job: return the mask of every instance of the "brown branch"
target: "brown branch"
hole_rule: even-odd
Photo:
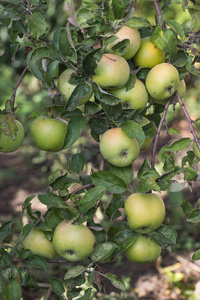
[[[189,124],[190,129],[199,150],[200,152],[200,145],[197,134],[196,133],[194,129],[193,123],[194,123],[192,119],[191,121],[191,119],[182,100],[179,95],[177,91],[176,90],[175,95],[178,101],[185,116],[186,117]]]
[[[14,112],[14,106],[15,102],[16,92],[25,74],[28,69],[28,66],[26,66],[23,71],[22,74],[21,74],[19,79],[17,83],[16,84],[10,99],[12,104],[12,112]]]
[[[160,6],[159,0],[153,0],[156,11],[157,16],[156,20],[157,18],[156,22],[157,20],[157,24],[160,24],[163,30],[166,28],[166,27],[163,21],[163,16]]]
[[[154,143],[152,157],[151,164],[151,168],[154,169],[155,169],[154,164],[155,166],[155,159],[156,151],[158,140],[161,130],[162,126],[165,121],[165,119],[169,106],[171,102],[172,98],[169,98],[169,99],[165,106],[162,117],[159,124],[157,132]]]

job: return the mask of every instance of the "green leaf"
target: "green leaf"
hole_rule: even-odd
[[[95,84],[94,85],[94,94],[95,96],[99,101],[111,106],[113,106],[119,104],[121,100],[115,96],[107,92],[99,87]]]
[[[112,216],[115,212],[117,210],[123,206],[124,200],[121,196],[122,195],[117,194],[113,194],[113,197],[108,206],[106,210],[106,215],[111,218],[112,218]]]
[[[200,221],[200,209],[194,209],[190,214],[187,219],[187,221],[196,224],[194,223],[199,223]]]
[[[25,261],[25,266],[29,268],[37,268],[42,269],[46,271],[48,271],[48,266],[45,260],[45,259],[40,256],[31,254]]]
[[[89,209],[96,205],[97,201],[101,199],[103,197],[105,189],[107,189],[103,186],[96,186],[88,191],[83,197],[80,201],[80,211],[84,214],[86,214]]]
[[[46,22],[44,17],[38,12],[34,12],[33,14],[27,16],[28,24],[28,28],[32,35],[34,39],[38,39],[40,37],[45,33],[46,29]]]
[[[127,22],[126,20],[126,25],[132,27],[132,28],[136,28],[151,27],[151,25],[149,21],[145,18],[141,17],[134,17],[130,18]]]
[[[192,256],[192,259],[195,260],[199,260],[200,258],[200,249],[199,249],[196,251],[195,252]]]
[[[141,125],[133,121],[129,120],[128,120],[123,124],[122,129],[128,137],[132,138],[136,138],[138,141],[140,146],[144,143],[145,139],[145,135]]]
[[[165,23],[171,27],[171,28],[175,33],[176,34],[183,38],[185,34],[183,26],[179,23],[174,20],[169,19],[165,19]]]
[[[70,97],[65,106],[65,110],[72,111],[79,105],[80,98],[86,97],[91,91],[91,87],[85,82],[80,82],[75,88],[72,93]]]
[[[9,221],[5,223],[0,227],[0,243],[2,243],[4,239],[7,235],[11,234],[12,230],[11,231],[11,227],[13,223],[13,221]]]
[[[97,186],[101,186],[105,187],[108,191],[113,193],[120,194],[126,191],[127,189],[126,183],[121,179],[117,177],[113,174],[109,172],[105,171],[99,171],[92,174],[92,182]]]
[[[188,202],[190,201],[185,200],[181,205],[182,208],[184,213],[187,215],[189,215],[193,210],[193,206]]]
[[[83,155],[80,153],[76,153],[78,154],[74,154],[71,159],[71,167],[74,172],[78,174],[83,171],[84,166],[85,162]]]
[[[60,61],[56,60],[54,61],[49,63],[47,67],[46,77],[46,81],[49,86],[51,86],[52,82],[53,79],[58,77],[59,67]]]
[[[182,138],[179,140],[174,142],[171,146],[167,146],[163,147],[164,151],[169,151],[174,152],[183,150],[190,146],[190,145],[192,141],[190,138]]]
[[[170,245],[172,245],[176,244],[177,234],[177,233],[174,228],[171,227],[167,225],[162,224],[156,231],[149,234],[156,243],[160,246],[164,248],[166,248]]]
[[[124,10],[124,6],[122,0],[112,0],[112,4],[114,15],[116,19],[121,19],[124,15],[125,11]]]
[[[116,249],[118,253],[119,252],[124,251],[132,244],[133,244],[137,236],[137,234],[130,229],[126,229],[121,231],[114,237],[113,242],[118,245],[119,249]]]
[[[122,179],[126,184],[130,183],[133,178],[133,167],[132,165],[125,167],[117,167],[110,164],[109,163],[109,168],[112,173],[116,176]]]
[[[35,195],[31,195],[27,197],[23,203],[22,208],[23,211],[27,209],[28,206],[32,200],[33,199],[37,196]]]
[[[85,57],[83,61],[83,69],[85,73],[89,75],[93,75],[95,74],[95,70],[97,66],[96,62],[96,58],[95,60],[94,56],[100,49],[101,48],[97,49],[96,49],[88,53]]]
[[[64,290],[63,284],[59,278],[51,278],[49,281],[49,282],[51,285],[53,292],[57,294],[57,295],[61,295],[65,292],[65,288]]]
[[[48,194],[39,194],[38,197],[39,201],[45,205],[47,205],[49,207],[66,208],[66,206],[64,202],[62,201],[60,197],[55,194],[48,192],[46,193]]]
[[[82,273],[86,271],[86,268],[84,266],[80,265],[76,265],[76,266],[70,268],[67,272],[64,277],[64,280],[69,280],[67,279],[75,278],[82,274]]]
[[[164,31],[158,26],[157,26],[151,36],[151,42],[153,43],[164,52],[165,56],[170,59],[174,57],[176,55],[177,51],[177,40],[175,35],[171,29],[165,29]]]
[[[89,289],[85,290],[84,295],[76,299],[79,300],[90,300],[91,298],[91,296],[92,288],[87,288]]]
[[[178,192],[184,189],[184,188],[186,184],[185,182],[172,182],[171,180],[169,187],[169,191],[172,192]]]
[[[121,290],[124,291],[126,290],[126,287],[123,281],[118,279],[116,275],[111,273],[107,273],[103,275],[105,276],[104,277],[108,279],[109,279],[112,284],[112,285]]]
[[[12,261],[12,257],[6,250],[2,249],[0,249],[0,267],[3,269],[10,265]]]
[[[94,250],[91,255],[91,260],[96,263],[97,262],[102,262],[106,260],[113,252],[118,246],[114,243],[108,242],[104,242],[106,243],[99,244]]]
[[[69,121],[68,125],[68,129],[64,144],[63,149],[65,149],[73,145],[75,142],[77,140],[84,129],[86,125],[86,118],[84,117],[74,117]]]
[[[178,134],[176,135],[181,135],[179,131],[180,130],[178,130],[175,128],[171,128],[168,130],[168,134],[171,135]]]
[[[4,46],[2,40],[0,36],[0,56],[4,56],[3,55],[5,52]]]

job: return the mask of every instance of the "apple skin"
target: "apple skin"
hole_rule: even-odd
[[[107,53],[109,54],[104,54],[99,62],[97,62],[96,74],[92,76],[92,80],[100,86],[101,88],[106,89],[122,88],[127,82],[129,78],[130,70],[128,63],[124,58],[119,56],[115,54],[111,54]]]
[[[136,80],[134,85],[130,90],[126,91],[126,87],[121,87],[123,88],[110,90],[108,91],[113,94],[120,99],[121,99],[121,103],[123,107],[133,109],[143,109],[146,105],[148,101],[148,94],[146,88],[144,84],[141,80],[137,79]]]
[[[162,63],[155,66],[148,72],[145,83],[146,85],[147,90],[152,98],[157,99],[166,99],[172,96],[177,89],[180,80],[179,79],[179,74],[177,70],[172,64],[166,63]]]
[[[15,123],[17,127],[17,133],[15,137],[13,138],[9,136],[5,135],[4,134],[0,132],[0,152],[6,153],[10,153],[16,151],[21,145],[24,139],[24,129],[22,124],[17,120],[15,120]]]
[[[140,147],[140,150],[142,150],[146,149],[151,145],[153,138],[146,138],[144,142]],[[146,117],[142,117],[140,120],[139,124],[143,127],[144,126],[150,123],[150,122]]]
[[[165,58],[163,51],[150,41],[150,37],[146,37],[141,40],[141,44],[139,49],[135,55],[133,59],[135,63],[138,67],[147,67],[151,68],[158,64],[165,62],[166,59]]]
[[[59,255],[67,260],[74,262],[80,261],[83,260],[89,256],[93,250],[95,246],[96,242],[95,237],[91,230],[86,226],[82,224],[80,225],[74,225],[64,220],[57,226],[54,232],[53,239],[53,244],[55,248]]]
[[[35,146],[41,150],[53,152],[57,152],[61,150],[63,146],[65,138],[67,131],[67,127],[68,125],[66,121],[59,119],[42,116],[41,116],[34,119],[30,127],[30,135],[33,142]]]
[[[121,128],[112,128],[103,133],[100,142],[100,151],[103,157],[111,164],[118,167],[125,167],[130,165],[137,157],[139,153],[140,149],[139,144],[136,138],[130,138],[125,134]]]
[[[179,81],[177,89],[177,91],[181,99],[183,99],[186,92],[186,85],[184,79],[180,80],[182,81]],[[168,100],[169,99],[151,99],[155,102],[162,105],[166,105],[166,104]],[[172,101],[171,104],[173,103]]]
[[[73,76],[71,75],[76,73],[74,69],[69,68],[62,72],[58,79],[58,81],[57,86],[62,95],[64,101],[67,102],[77,85],[69,83],[69,79]],[[90,92],[85,96],[80,98],[79,101],[79,105],[77,106],[80,106],[84,104],[89,101],[93,94],[93,87],[91,83],[87,83],[90,87]]]
[[[142,234],[149,233],[158,229],[163,222],[165,217],[165,206],[163,200],[157,195],[152,193],[148,194],[136,193],[129,196],[125,202],[125,211],[127,216],[127,220],[131,229],[136,232]]]
[[[54,248],[52,241],[48,240],[43,231],[40,229],[33,228],[27,236],[22,243],[24,249],[28,249],[33,253],[31,254],[39,255],[47,259],[52,259],[59,255],[58,254]]]
[[[140,34],[138,30],[134,28],[132,28],[126,25],[124,25],[113,35],[117,37],[117,39],[116,40],[108,45],[107,44],[106,50],[107,52],[112,53],[113,53],[112,47],[118,43],[126,39],[129,39],[130,43],[130,44],[125,47],[125,54],[121,56],[127,60],[130,59],[135,55],[139,48],[141,43],[141,39]]]
[[[127,249],[125,250],[125,254],[128,260],[135,263],[147,263],[154,262],[157,260],[161,253],[161,247],[154,242],[151,238],[143,235],[137,235],[136,239],[132,245]]]

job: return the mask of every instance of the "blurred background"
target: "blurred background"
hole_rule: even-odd
[[[158,262],[145,265],[138,265],[128,262],[124,256],[120,256],[116,262],[107,264],[102,266],[106,272],[113,272],[126,283],[127,291],[122,293],[105,281],[106,295],[94,294],[93,299],[183,299],[196,300],[200,299],[200,262],[193,263],[191,259],[193,252],[200,248],[200,225],[195,226],[191,223],[187,223],[180,205],[186,198],[193,204],[197,202],[200,197],[200,185],[198,181],[193,184],[193,191],[188,185],[183,191],[171,193],[163,192],[162,195],[167,208],[166,222],[174,227],[178,233],[177,243],[171,251],[163,251],[162,257]],[[14,220],[13,235],[6,240],[7,243],[14,243],[19,237],[24,216],[21,215],[21,205],[28,196],[46,191],[50,176],[56,172],[65,172],[71,156],[77,152],[80,146],[87,165],[87,172],[91,171],[91,165],[98,163],[95,151],[85,149],[84,146],[98,149],[95,141],[90,138],[90,131],[85,131],[80,138],[71,148],[56,154],[38,150],[32,145],[29,135],[29,130],[31,122],[28,118],[31,113],[36,110],[41,111],[42,107],[51,101],[48,90],[43,87],[42,82],[37,79],[27,72],[17,91],[16,100],[17,109],[16,114],[17,119],[21,121],[25,129],[25,139],[23,145],[18,151],[8,154],[0,154],[0,225],[9,220]],[[0,59],[0,108],[4,109],[5,101],[10,98],[16,83],[26,64],[23,47],[12,61],[6,29],[1,27],[3,43],[6,47],[6,52]],[[184,99],[184,103],[192,120],[199,118],[200,106],[200,78],[188,75],[186,79],[187,89]],[[66,14],[63,9],[65,3],[60,0],[48,0],[48,8],[45,14],[48,22],[50,39],[55,28],[66,24]],[[171,105],[167,117],[168,127],[174,127],[180,131],[182,137],[192,137],[187,120],[183,116],[180,106],[176,104],[175,111]],[[155,15],[153,1],[138,0],[135,15],[146,17],[154,25]],[[176,20],[181,23],[190,18],[188,11],[182,11],[179,1],[173,1],[166,13],[167,18]],[[159,139],[158,150],[165,144],[169,145],[176,140],[176,136],[168,136],[164,127]],[[152,151],[152,146],[141,153],[134,165],[135,172],[139,169],[145,157],[151,159]],[[26,290],[24,299],[41,299],[41,289]],[[33,209],[45,211],[45,207],[35,198],[32,205]],[[52,272],[60,268],[61,277],[66,266],[52,267]],[[48,280],[42,272],[38,272],[37,276],[44,282]],[[76,11],[82,6],[81,1],[75,0],[74,3]],[[163,167],[156,159],[156,167],[158,171]],[[52,295],[49,299],[60,299]],[[177,159],[177,164],[180,160],[180,155]],[[200,171],[198,164],[196,171]]]

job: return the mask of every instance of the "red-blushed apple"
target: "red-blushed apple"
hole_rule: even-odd
[[[70,68],[62,72],[58,79],[57,88],[58,86],[59,91],[60,91],[64,101],[67,102],[69,99],[72,93],[76,87],[78,85],[69,83],[69,81],[73,74],[77,73],[76,72],[74,69]],[[89,93],[85,96],[81,97],[79,100],[79,106],[84,104],[89,101],[93,94],[93,87],[91,83],[88,83],[90,89]]]
[[[108,54],[104,54],[99,62],[97,60],[97,67],[95,71],[96,74],[92,76],[92,80],[99,85],[102,89],[120,88],[126,84],[129,78],[130,73],[130,69],[128,63],[124,58],[114,54],[106,53]]]
[[[162,63],[155,66],[148,72],[145,83],[146,85],[147,90],[152,98],[157,99],[166,99],[172,96],[177,89],[180,80],[179,79],[179,74],[177,70],[172,64],[166,63]]]
[[[24,248],[24,249],[28,249],[33,253],[31,254],[39,255],[47,259],[52,259],[59,255],[58,254],[54,248],[52,241],[48,240],[43,231],[40,229],[33,228],[23,241],[22,244]]]
[[[0,152],[7,153],[13,152],[17,150],[22,144],[24,139],[24,129],[22,124],[17,120],[15,120],[16,128],[16,135],[12,137],[13,136],[10,136],[6,135],[1,132],[0,133]]]
[[[96,241],[95,237],[92,231],[86,226],[82,224],[78,225],[71,224],[71,223],[64,220],[57,226],[54,232],[53,237],[53,244],[56,250],[60,256],[70,261],[75,262],[83,260],[89,256],[95,247]]]
[[[41,116],[34,119],[30,127],[30,135],[33,142],[35,146],[41,150],[53,152],[57,152],[61,150],[64,144],[65,137],[67,133],[67,130],[68,124],[65,120],[56,118],[52,118],[44,116]]]
[[[135,63],[138,67],[147,67],[151,68],[158,64],[165,62],[166,59],[165,58],[163,51],[150,41],[150,37],[146,37],[141,40],[141,44],[139,49],[135,55],[133,59]]]
[[[157,260],[161,253],[161,247],[154,242],[150,237],[138,234],[133,244],[125,250],[125,254],[128,260],[135,263],[147,263],[154,262]]]
[[[121,103],[124,108],[137,109],[143,109],[146,105],[148,101],[148,94],[146,88],[144,84],[141,80],[137,79],[136,80],[133,87],[127,91],[125,86],[119,89],[112,89],[108,92],[113,94],[120,99],[121,99]]]
[[[136,232],[145,234],[154,231],[160,227],[164,220],[165,216],[165,206],[163,200],[157,195],[153,193],[146,194],[138,193],[134,193],[127,198],[125,202],[125,210],[127,217],[128,222],[131,229]]]
[[[137,157],[139,153],[140,149],[139,144],[136,138],[131,138],[127,136],[121,128],[112,128],[103,133],[103,134],[100,140],[100,151],[103,157],[111,164],[118,167],[125,167],[130,165]]]
[[[130,43],[130,44],[125,47],[125,54],[124,54],[121,56],[127,60],[133,57],[138,50],[140,46],[141,42],[141,39],[140,34],[138,30],[134,28],[132,28],[126,25],[122,26],[113,36],[116,36],[117,38],[115,41],[107,45],[106,50],[106,51],[111,53],[114,52],[115,54],[115,51],[112,51],[112,47],[118,43],[126,39],[128,39]]]

